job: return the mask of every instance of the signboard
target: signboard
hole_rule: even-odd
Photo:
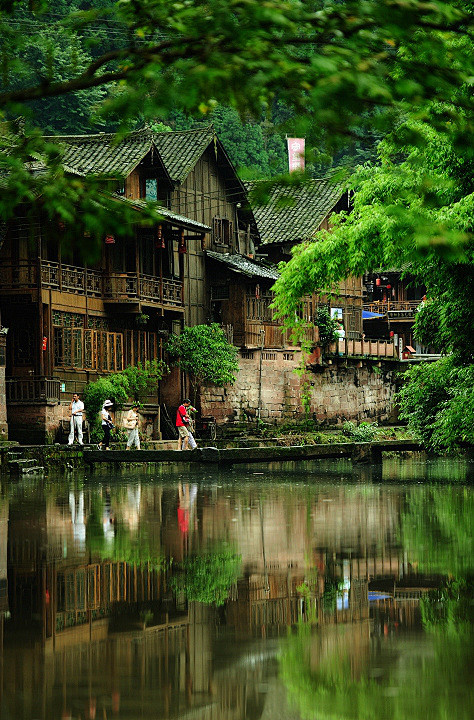
[[[305,151],[305,138],[287,138],[289,166],[289,171],[290,173],[297,170],[304,171],[305,163],[305,159],[304,155]]]

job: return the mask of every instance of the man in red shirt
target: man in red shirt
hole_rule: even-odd
[[[185,399],[178,409],[176,419],[176,426],[179,434],[178,443],[178,450],[188,450],[189,434],[188,426],[191,418],[188,416],[187,411],[191,404],[189,399]]]

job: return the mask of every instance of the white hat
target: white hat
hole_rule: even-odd
[[[103,407],[109,407],[113,406],[113,402],[108,399],[106,399],[103,404]]]

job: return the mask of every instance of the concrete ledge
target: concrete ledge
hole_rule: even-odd
[[[418,442],[404,440],[400,441],[394,440],[369,443],[347,443],[295,446],[276,446],[222,449],[211,447],[198,448],[192,451],[154,450],[127,451],[119,450],[102,451],[96,450],[85,450],[83,454],[84,462],[88,464],[103,463],[136,463],[185,462],[217,464],[221,465],[284,461],[289,460],[306,460],[347,457],[356,462],[380,462],[382,451],[422,451],[423,449]]]

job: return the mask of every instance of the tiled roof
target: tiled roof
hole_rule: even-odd
[[[51,136],[44,139],[61,144],[64,152],[63,164],[81,174],[107,174],[127,177],[151,149],[153,142],[153,134],[149,131],[145,130],[131,133],[118,142],[116,135],[112,133],[101,133],[93,135],[63,136]]]
[[[211,232],[211,227],[199,222],[173,212],[157,204],[153,203],[155,210],[167,220],[179,226],[189,230],[194,230],[201,233]],[[148,206],[153,202],[140,199],[131,199],[120,196],[113,196],[113,199],[127,203],[139,210]]]
[[[182,182],[193,168],[206,149],[215,138],[214,129],[210,126],[203,129],[179,132],[169,132],[155,133],[153,137],[155,145],[159,152],[165,167],[171,179],[176,182]]]
[[[155,133],[148,129],[131,132],[118,142],[115,134],[103,133],[92,135],[64,136],[51,136],[47,139],[61,144],[64,151],[63,163],[74,171],[83,174],[107,174],[125,177],[130,174],[153,147],[157,149],[167,172],[173,181],[180,182],[184,180],[215,136],[213,128],[208,127],[203,129],[179,132],[167,132]]]
[[[286,242],[294,242],[308,239],[314,235],[321,223],[327,216],[342,196],[344,191],[341,186],[325,179],[311,180],[296,187],[275,186],[272,190],[268,204],[258,205],[251,199],[251,205],[262,244]],[[255,186],[255,182],[245,184],[249,191]]]
[[[252,277],[259,277],[267,279],[276,280],[280,277],[276,268],[267,266],[254,260],[238,254],[219,253],[207,250],[206,255],[211,258],[227,265],[230,270]]]

